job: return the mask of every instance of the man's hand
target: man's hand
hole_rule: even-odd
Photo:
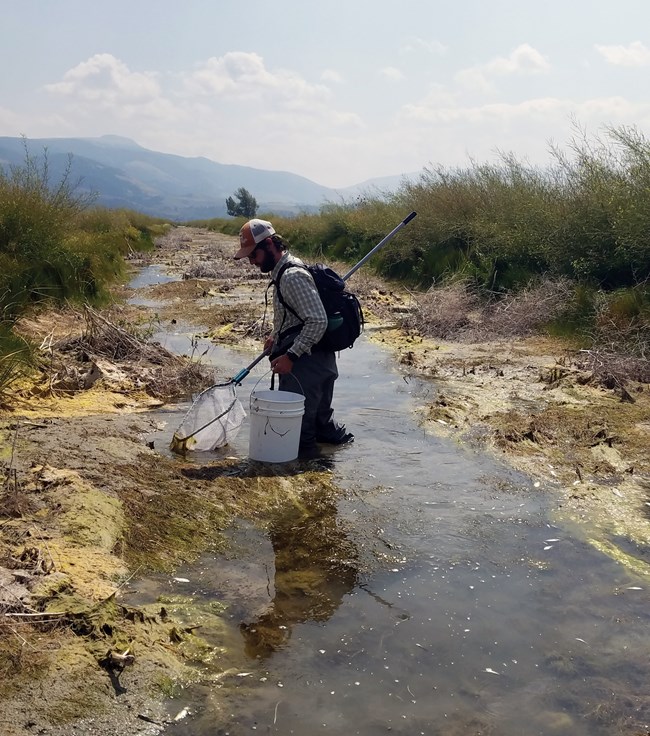
[[[271,362],[271,367],[273,372],[281,375],[288,374],[292,372],[293,362],[291,358],[285,354],[283,354]]]
[[[272,347],[274,342],[274,338],[272,334],[265,339],[264,344],[264,350],[270,350]]]

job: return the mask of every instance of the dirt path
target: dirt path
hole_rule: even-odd
[[[160,389],[182,370],[173,359],[152,352],[117,360],[79,350],[46,348],[89,331],[89,324],[78,312],[39,315],[23,322],[22,329],[45,344],[46,368],[35,383],[25,383],[0,417],[5,482],[0,519],[0,611],[3,615],[0,653],[1,732],[8,735],[85,733],[100,734],[159,733],[170,718],[160,702],[173,691],[173,682],[194,676],[186,661],[211,657],[213,650],[186,621],[181,600],[144,609],[128,606],[128,579],[151,569],[173,572],[175,566],[223,543],[219,534],[234,516],[264,524],[265,511],[279,499],[299,501],[305,490],[336,496],[329,475],[309,466],[294,475],[248,473],[247,462],[234,459],[198,466],[163,457],[143,441],[157,426],[144,412],[166,400]],[[627,395],[595,384],[563,344],[542,338],[475,344],[433,341],[395,329],[395,318],[411,309],[413,297],[361,272],[354,279],[369,321],[368,335],[395,352],[405,372],[434,378],[435,400],[420,407],[422,421],[430,431],[477,444],[533,476],[557,498],[557,513],[584,524],[585,533],[600,549],[647,575],[650,535],[650,392],[647,385],[627,385]],[[257,351],[264,328],[263,283],[258,274],[231,259],[235,239],[181,227],[163,241],[147,262],[187,278],[138,289],[140,306],[118,301],[92,323],[97,331],[107,319],[110,341],[125,339],[115,326],[137,323],[144,331],[183,324],[201,326],[215,342]],[[213,671],[228,671],[228,654],[225,646]],[[213,628],[219,627],[219,611],[200,611]],[[115,291],[120,300],[137,295],[125,286]]]

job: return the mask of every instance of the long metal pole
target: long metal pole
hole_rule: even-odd
[[[414,210],[398,225],[389,233],[367,254],[349,271],[341,278],[345,281],[351,276],[371,257],[386,244],[407,224],[418,214]]]

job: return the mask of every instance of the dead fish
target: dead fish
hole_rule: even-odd
[[[188,716],[190,712],[187,707],[185,707],[174,717],[174,721],[177,722],[183,719]]]

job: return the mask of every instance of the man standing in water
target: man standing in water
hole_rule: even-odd
[[[240,248],[233,258],[240,259],[246,258],[263,273],[269,273],[275,286],[273,300],[273,333],[265,342],[265,349],[271,349],[271,368],[279,377],[279,389],[305,395],[305,412],[302,419],[299,454],[303,458],[318,457],[318,443],[341,445],[353,442],[354,436],[335,420],[332,405],[334,384],[338,376],[335,352],[321,350],[317,344],[326,331],[328,322],[326,313],[311,275],[300,260],[289,253],[284,239],[276,233],[270,222],[253,218],[240,229]],[[282,300],[278,295],[277,279],[280,274]]]

